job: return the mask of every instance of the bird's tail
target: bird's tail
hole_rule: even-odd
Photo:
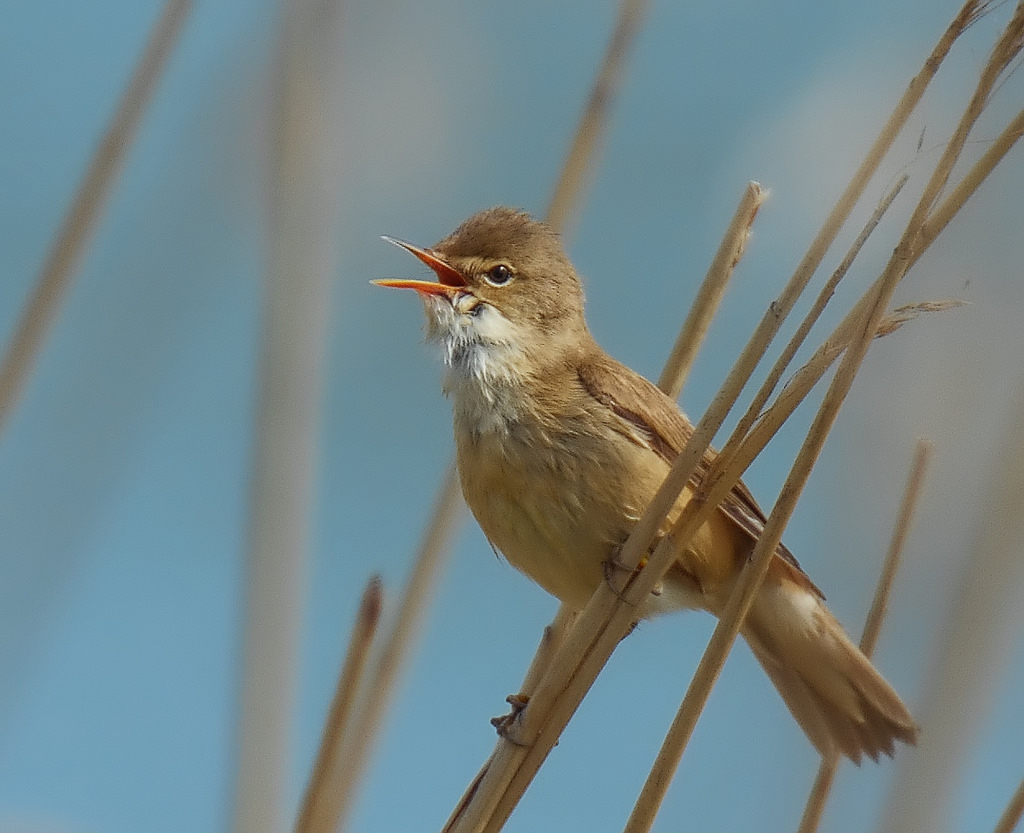
[[[823,756],[840,752],[859,764],[863,753],[877,761],[880,752],[892,756],[896,740],[914,744],[918,728],[899,696],[852,641],[821,600],[807,588],[771,570],[743,625],[743,635],[805,733]]]

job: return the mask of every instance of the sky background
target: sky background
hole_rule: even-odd
[[[21,403],[0,439],[0,833],[223,831],[230,827],[245,542],[266,250],[270,94],[280,12],[273,2],[199,1],[169,64],[105,214]],[[543,214],[617,11],[614,2],[438,3],[347,3],[341,42],[341,198],[329,347],[288,793],[293,807],[302,792],[360,592],[374,571],[398,595],[451,453],[450,416],[416,299],[372,288],[372,277],[423,275],[409,257],[378,240],[383,233],[430,245],[475,211],[500,202]],[[766,306],[780,290],[883,120],[959,5],[948,0],[656,3],[638,39],[583,208],[564,239],[586,283],[589,321],[599,342],[618,359],[655,378],[748,179],[772,191],[682,400],[691,416],[700,416]],[[957,296],[970,305],[911,325],[874,346],[785,537],[849,630],[859,632],[896,513],[916,436],[931,436],[937,453],[876,661],[918,714],[926,702],[935,658],[964,574],[992,466],[1024,384],[1024,158],[1019,147],[897,292],[899,303]],[[438,829],[494,744],[488,720],[517,687],[556,602],[494,556],[474,524],[464,525],[351,821],[353,831]],[[0,337],[8,339],[47,248],[160,9],[156,2],[0,2]],[[619,649],[506,828],[510,830],[620,830],[714,625],[711,617],[689,613],[642,625]],[[795,830],[818,759],[743,645],[732,655],[671,788],[656,830]],[[990,830],[1024,773],[1024,623],[1015,604],[997,641],[997,668],[966,721],[974,731],[949,802],[948,830]],[[1007,13],[1004,8],[965,35],[854,218],[857,227],[898,172],[920,189]],[[913,755],[901,749],[897,762],[843,768],[825,823],[834,831],[874,829],[898,771]],[[814,410],[805,406],[745,477],[763,504],[771,506]],[[839,294],[829,322],[877,275],[899,233],[894,223],[880,229]],[[999,92],[970,149],[976,157],[1024,97],[1020,72]],[[892,213],[906,217],[913,202],[905,196]]]

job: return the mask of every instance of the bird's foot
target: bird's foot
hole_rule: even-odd
[[[508,714],[492,718],[490,722],[495,728],[499,736],[518,746],[528,746],[519,738],[520,716],[529,702],[529,695],[518,693],[507,696],[506,701],[511,708]]]
[[[602,562],[604,579],[614,594],[623,602],[628,602],[623,595],[628,579],[640,572],[646,565],[648,561],[647,555],[643,557],[635,569],[630,570],[618,559],[623,546],[619,545],[613,548],[610,558]],[[650,592],[654,596],[660,596],[663,591],[663,584],[659,581]],[[623,579],[623,574],[628,577]]]
[[[623,545],[617,545],[612,550],[608,559],[602,562],[603,577],[606,583],[612,591],[621,601],[626,601],[622,595],[629,580],[637,571],[627,568],[619,559]]]

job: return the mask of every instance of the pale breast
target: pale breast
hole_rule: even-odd
[[[585,604],[604,575],[604,563],[625,538],[668,470],[659,457],[619,436],[605,436],[602,442],[565,426],[558,431],[515,423],[503,431],[475,432],[460,427],[456,419],[456,435],[459,471],[466,500],[487,538],[519,569],[557,597],[578,609]]]

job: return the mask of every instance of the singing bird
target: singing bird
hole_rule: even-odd
[[[657,387],[601,350],[586,326],[582,285],[554,230],[517,210],[498,206],[475,215],[430,249],[387,237],[433,269],[438,281],[386,279],[375,284],[415,290],[425,303],[428,339],[442,346],[445,394],[452,400],[457,461],[464,497],[486,537],[513,565],[571,608],[581,610],[605,576],[606,570],[693,431],[679,407]],[[823,595],[781,544],[741,630],[743,636],[814,746],[825,756],[840,752],[854,760],[893,753],[896,740],[914,744],[918,729],[902,700],[847,635],[825,605]],[[740,482],[679,555],[640,613],[644,618],[685,608],[720,614],[765,522],[765,516],[746,486]],[[660,532],[666,532],[694,492],[686,488]]]

